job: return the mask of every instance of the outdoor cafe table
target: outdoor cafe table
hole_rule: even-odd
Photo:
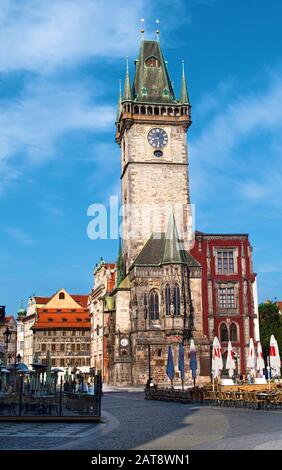
[[[265,399],[265,401],[268,407],[270,407],[271,402],[271,398],[276,397],[277,395],[277,393],[269,392],[259,392],[254,394],[259,398],[261,398]],[[258,409],[261,409],[261,403],[258,403]]]

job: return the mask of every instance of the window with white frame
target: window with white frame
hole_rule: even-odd
[[[232,250],[219,250],[216,252],[217,258],[217,273],[220,274],[224,274],[229,275],[227,274],[232,274],[235,272],[234,265],[234,251]]]
[[[230,308],[234,308],[236,307],[235,296],[235,291],[234,287],[226,287],[222,288],[219,288],[219,308],[222,309]]]

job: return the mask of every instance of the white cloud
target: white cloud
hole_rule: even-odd
[[[11,101],[0,107],[0,163],[2,160],[2,173],[6,171],[13,162],[13,158],[18,152],[27,157],[29,164],[36,164],[54,156],[56,139],[70,131],[79,130],[89,130],[93,132],[102,132],[114,123],[115,111],[114,107],[105,105],[101,106],[96,104],[91,95],[91,90],[82,84],[61,84],[41,82],[37,83],[33,82],[21,100]],[[8,162],[5,167],[3,163]]]
[[[202,133],[191,145],[191,153],[195,159],[203,159],[213,165],[218,166],[222,163],[222,159],[230,158],[230,153],[245,142],[243,141],[250,138],[256,133],[263,131],[277,131],[281,132],[282,124],[282,80],[273,78],[267,89],[260,92],[247,95],[242,97],[230,104],[221,112],[217,113],[208,126],[204,128]]]
[[[280,77],[279,68],[275,73],[264,75],[264,85],[257,89],[234,96],[233,86],[223,97],[220,87],[211,95],[212,99],[202,110],[203,100],[196,104],[196,114],[207,114],[207,125],[203,126],[201,133],[194,137],[191,130],[190,150],[192,197],[199,203],[214,200],[220,201],[224,198],[230,202],[232,198],[236,203],[235,210],[239,203],[242,210],[247,210],[250,205],[259,205],[260,212],[262,205],[269,210],[270,206],[281,206],[280,190],[282,182],[282,164],[281,159],[282,137],[282,81]],[[244,89],[244,84],[236,83],[236,89]]]
[[[136,32],[144,7],[144,0],[136,0],[129,4],[121,0],[114,0],[110,2],[102,0],[30,0],[26,1],[10,0],[0,0],[0,34],[1,52],[0,69],[5,72],[23,69],[40,72],[49,71],[59,66],[72,65],[91,57],[115,57],[124,56],[125,52],[130,53],[136,50],[139,38]]]
[[[36,240],[30,236],[30,235],[20,228],[18,227],[17,227],[8,226],[4,227],[4,230],[10,238],[18,244],[27,246],[36,244]]]

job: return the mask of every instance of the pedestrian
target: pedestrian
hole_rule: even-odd
[[[150,388],[155,387],[155,385],[152,377],[151,377],[147,380],[146,387],[146,388]]]

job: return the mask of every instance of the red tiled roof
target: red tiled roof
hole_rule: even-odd
[[[83,307],[86,308],[88,303],[88,300],[89,296],[87,295],[76,295],[70,294],[73,299]]]
[[[50,297],[35,296],[34,298],[37,304],[46,304],[50,299]]]
[[[90,320],[89,313],[87,309],[76,309],[73,311],[70,309],[61,309],[59,313],[56,309],[45,309],[39,308],[38,313],[37,320],[33,327],[35,329],[44,329],[65,328],[90,329]]]
[[[88,295],[83,295],[69,294],[77,303],[86,308],[88,303]],[[50,299],[56,295],[55,293],[54,295],[50,297],[36,296],[34,298],[37,304],[41,304],[44,305],[49,302]]]
[[[280,312],[282,312],[282,301],[277,301],[278,309],[279,307]]]

